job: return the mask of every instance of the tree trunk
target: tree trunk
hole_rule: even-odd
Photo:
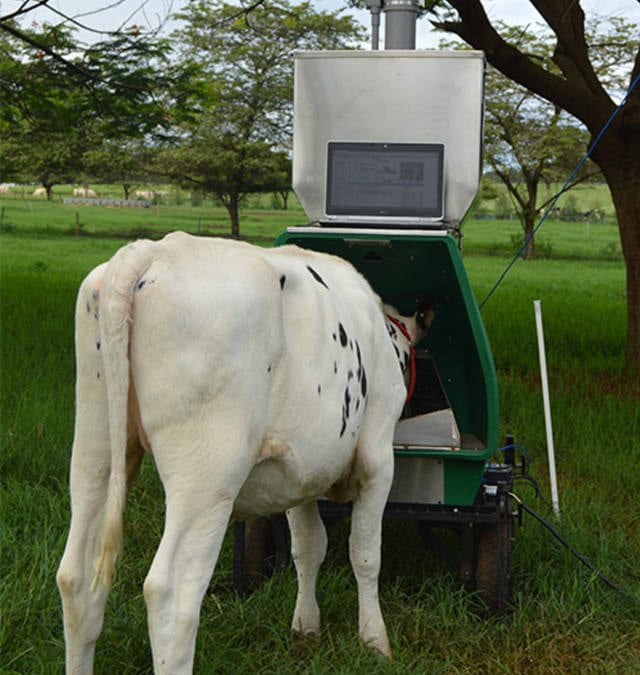
[[[224,193],[216,193],[216,195],[225,207],[229,216],[231,224],[231,236],[236,239],[240,237],[239,208],[241,194],[234,192],[226,192]]]
[[[640,135],[636,143],[627,144],[614,137],[612,142],[605,143],[604,138],[596,152],[596,159],[605,176],[610,189],[618,223],[622,250],[626,267],[627,323],[626,368],[636,373],[640,372]]]
[[[535,237],[533,233],[535,225],[535,220],[531,217],[529,213],[524,213],[524,236],[523,245],[526,241],[526,246],[524,247],[523,256],[524,260],[531,260],[535,259],[536,255]]]
[[[523,256],[525,260],[533,260],[536,256],[536,246],[534,232],[538,215],[536,207],[538,187],[541,170],[537,170],[533,172],[529,172],[526,182],[526,199],[521,200],[523,224],[524,230],[524,241],[527,242]]]
[[[240,238],[239,205],[240,200],[238,193],[233,193],[225,196],[226,197],[222,200],[228,212],[231,223],[231,236],[234,238]]]

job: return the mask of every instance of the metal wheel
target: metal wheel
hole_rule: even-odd
[[[234,584],[238,592],[242,594],[249,594],[258,588],[277,570],[285,566],[289,560],[288,529],[284,514],[278,514],[270,517],[261,517],[244,522],[236,522],[234,536]]]
[[[495,524],[481,525],[478,533],[477,556],[475,575],[476,586],[479,596],[489,611],[493,613],[503,613],[507,611],[509,606],[510,569],[513,526],[513,520],[509,512]]]

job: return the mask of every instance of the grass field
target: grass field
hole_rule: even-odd
[[[385,664],[358,643],[356,593],[347,560],[345,524],[330,532],[330,553],[320,577],[319,596],[325,626],[318,646],[292,644],[288,629],[295,597],[295,574],[286,569],[248,599],[237,598],[231,584],[232,552],[229,538],[203,605],[195,672],[208,673],[630,673],[640,672],[640,604],[611,591],[550,538],[535,521],[529,518],[517,533],[512,570],[513,610],[504,620],[479,614],[474,598],[417,544],[412,523],[388,523],[385,530],[381,600],[396,660]],[[551,222],[541,229],[552,258],[517,264],[482,311],[498,368],[502,431],[514,433],[531,455],[532,473],[547,486],[545,447],[532,300],[542,299],[547,342],[562,517],[559,526],[565,537],[609,576],[640,597],[640,510],[636,503],[640,480],[640,385],[624,374],[624,272],[614,226]],[[67,533],[69,513],[67,477],[74,407],[73,312],[76,286],[91,267],[107,258],[123,242],[115,235],[147,225],[131,223],[127,214],[107,209],[93,215],[104,223],[90,236],[60,236],[73,230],[73,222],[54,221],[55,211],[31,211],[32,227],[16,211],[22,200],[0,200],[10,227],[0,237],[2,385],[0,432],[0,673],[62,673],[64,652],[60,606],[54,577]],[[125,552],[108,606],[104,630],[97,647],[96,673],[151,673],[142,583],[162,531],[162,491],[151,462],[145,461],[127,506]],[[471,220],[465,227],[465,262],[478,300],[484,298],[509,259],[513,223]],[[291,213],[255,213],[256,222],[244,220],[245,235],[263,239],[302,219],[294,209]],[[186,226],[175,215],[147,226],[155,232],[177,226],[196,231],[199,206]],[[532,507],[545,513],[547,507],[523,484],[517,491]]]

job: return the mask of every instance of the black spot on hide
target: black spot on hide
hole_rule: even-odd
[[[91,307],[89,302],[87,302],[86,305],[86,309],[87,313],[90,313],[91,311]]]
[[[344,401],[342,407],[342,428],[341,426],[340,438],[344,435],[346,429],[347,423],[348,417],[349,419],[351,397],[349,393],[348,386],[345,391]]]
[[[337,341],[337,337],[335,331],[332,335],[333,340],[336,341]]]
[[[349,370],[348,373],[348,380],[350,380],[353,378],[353,374],[354,375],[352,370]]]
[[[143,279],[139,281],[137,285],[136,290],[140,291],[144,286],[146,284],[146,280]]]
[[[279,280],[281,290],[282,288],[283,290],[286,280],[286,275],[282,275]]]
[[[99,350],[101,349],[101,343],[102,342],[98,341],[96,343],[96,349]]]
[[[316,281],[322,285],[326,288],[329,289],[329,288],[322,278],[311,266],[307,266],[308,271],[309,271]]]
[[[97,379],[100,379],[100,373],[98,370],[97,375]]]
[[[318,395],[321,395],[321,385],[318,385],[317,389]]]
[[[340,323],[339,322],[338,333],[339,331],[340,342],[342,347],[346,347],[348,342],[348,340],[346,332],[342,324]]]
[[[364,369],[364,367],[362,371],[361,386],[361,390],[363,398],[366,397],[367,389],[367,383],[366,374]]]
[[[351,397],[347,386],[345,390],[344,401],[342,407],[342,425],[340,433],[340,438],[344,435],[347,425],[347,420],[349,419],[350,411],[350,407]]]
[[[357,371],[357,377],[358,381],[360,381],[362,376],[363,369],[362,365],[361,354],[358,342],[356,341],[355,343],[358,366]]]
[[[337,364],[334,360],[333,366],[334,374],[336,374],[338,369],[337,368]]]
[[[272,368],[271,364],[270,366],[269,364],[267,371],[269,373],[271,372]]]

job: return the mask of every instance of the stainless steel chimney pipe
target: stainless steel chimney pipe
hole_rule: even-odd
[[[383,6],[383,10],[385,14],[385,50],[414,50],[416,43],[416,24],[421,3],[416,2],[416,0],[385,0]]]

